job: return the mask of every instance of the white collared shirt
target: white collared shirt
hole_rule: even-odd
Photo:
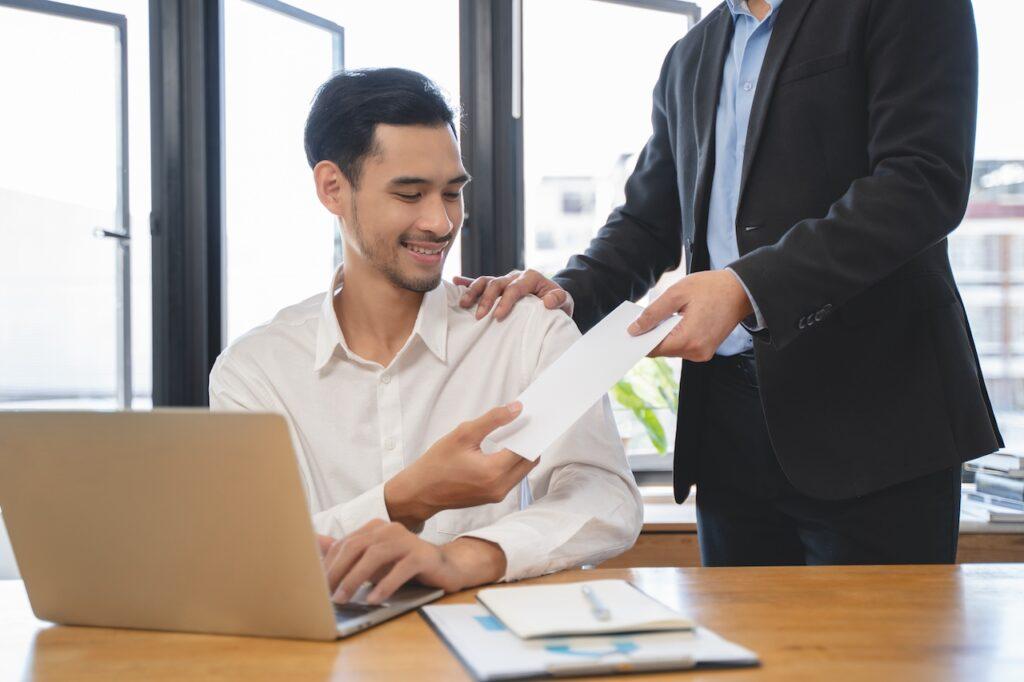
[[[489,315],[480,320],[457,304],[465,289],[446,282],[424,296],[412,334],[387,368],[359,357],[348,348],[333,308],[333,298],[343,281],[340,267],[328,292],[281,310],[271,321],[243,335],[219,356],[210,377],[210,402],[213,409],[271,411],[284,415],[289,423],[314,526],[319,533],[341,538],[373,519],[389,520],[383,493],[383,485],[457,425],[514,400],[541,371],[580,337],[577,329],[567,314],[547,310],[539,299],[525,297],[502,323]],[[528,486],[516,486],[501,503],[440,512],[426,522],[419,536],[438,545],[466,535],[499,544],[507,558],[506,581],[605,560],[632,546],[642,524],[642,502],[605,397],[540,457],[540,463],[528,476]]]

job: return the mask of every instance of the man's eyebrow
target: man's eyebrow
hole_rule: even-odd
[[[424,178],[409,176],[399,176],[391,180],[389,184],[394,185],[408,185],[429,184],[428,180]]]
[[[413,185],[430,184],[429,180],[424,178],[412,176],[399,176],[391,180],[389,184],[395,186],[404,186]],[[469,182],[472,178],[467,174],[463,174],[449,180],[446,184],[464,184]]]

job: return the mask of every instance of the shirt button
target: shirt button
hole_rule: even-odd
[[[393,450],[396,445],[395,438],[387,438],[384,442],[384,446],[386,450]]]
[[[391,380],[391,375],[385,373],[381,375],[380,380],[383,384],[389,384]]]
[[[753,86],[752,82],[748,81],[745,81],[742,86],[744,91],[748,92],[752,90]]]

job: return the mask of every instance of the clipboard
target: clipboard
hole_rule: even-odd
[[[480,604],[459,604],[455,605],[427,605],[419,612],[440,636],[473,677],[481,682],[588,675],[606,675],[716,667],[746,667],[760,665],[755,653],[702,627],[693,630],[631,634],[540,638],[527,640],[518,638]]]

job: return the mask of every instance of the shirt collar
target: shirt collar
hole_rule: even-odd
[[[446,359],[447,321],[447,296],[443,282],[434,289],[425,293],[419,309],[412,336],[419,337],[427,348],[443,363]],[[335,312],[333,303],[335,295],[343,287],[343,266],[339,266],[332,277],[330,286],[322,301],[319,318],[314,366],[315,371],[322,369],[334,355],[335,350],[339,348],[349,357],[356,357],[347,344]]]
[[[425,293],[417,318],[413,332],[414,335],[418,335],[428,349],[442,362],[446,362],[447,319],[448,313],[447,294],[443,280],[433,289]]]
[[[726,4],[734,20],[741,14],[752,16],[748,8],[747,0],[726,0]],[[769,12],[765,19],[768,20],[773,18],[777,11],[783,0],[766,0],[770,7]]]

